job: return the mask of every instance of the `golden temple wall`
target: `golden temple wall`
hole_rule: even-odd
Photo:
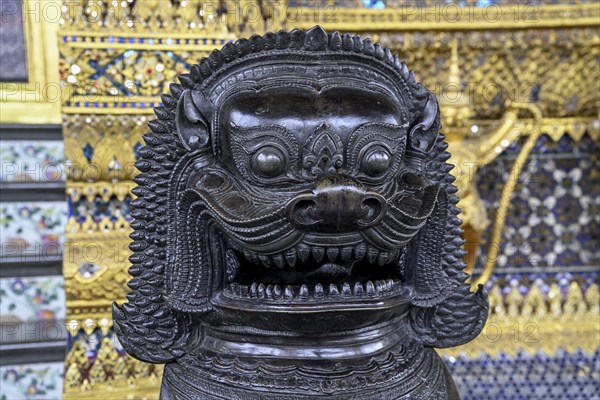
[[[578,1],[565,5],[501,1],[489,7],[432,2],[427,7],[401,1],[388,1],[384,10],[368,9],[364,2],[220,1],[108,1],[66,0],[61,3],[61,16],[54,25],[32,25],[31,32],[43,33],[30,58],[44,61],[32,67],[40,82],[60,82],[60,104],[3,103],[15,117],[1,122],[62,121],[69,210],[63,259],[69,340],[65,365],[64,398],[157,398],[162,367],[142,363],[125,355],[113,334],[110,308],[113,301],[122,302],[127,294],[131,188],[136,171],[133,167],[146,127],[169,84],[212,50],[235,38],[269,30],[307,28],[320,23],[325,29],[363,33],[401,55],[423,83],[439,96],[445,131],[451,143],[469,254],[469,267],[474,273],[474,282],[486,284],[490,292],[491,316],[481,336],[468,345],[442,352],[446,360],[489,358],[544,354],[554,357],[581,352],[588,361],[598,354],[599,333],[598,276],[592,265],[600,260],[596,254],[570,264],[551,260],[540,266],[530,259],[513,284],[518,265],[503,243],[520,228],[511,220],[519,191],[529,184],[543,198],[542,189],[527,180],[530,162],[546,155],[540,144],[553,148],[568,140],[570,152],[586,146],[595,150],[600,137],[599,107],[600,9],[597,3]],[[491,202],[482,189],[481,177],[489,166],[503,165],[507,177]],[[588,177],[593,188],[598,188],[598,168]],[[593,164],[597,166],[598,156],[581,155]],[[592,222],[599,218],[598,208],[589,212]],[[588,238],[592,246],[600,247],[598,236]]]

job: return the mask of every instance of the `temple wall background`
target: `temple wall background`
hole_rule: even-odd
[[[497,398],[597,398],[600,388],[600,299],[599,294],[600,234],[600,96],[597,85],[600,80],[600,5],[594,1],[463,1],[459,2],[355,1],[174,1],[1,0],[2,43],[0,47],[1,143],[0,205],[1,253],[0,262],[0,398],[157,398],[162,367],[139,362],[125,355],[113,334],[110,307],[113,300],[123,301],[127,292],[128,240],[135,161],[150,119],[168,85],[216,47],[255,32],[321,25],[328,30],[359,32],[398,52],[417,75],[440,99],[446,136],[450,141],[465,221],[469,268],[474,274],[474,283],[484,283],[490,292],[491,316],[481,336],[464,347],[441,351],[464,399]]]

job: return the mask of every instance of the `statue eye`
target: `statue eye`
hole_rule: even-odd
[[[285,157],[278,149],[271,147],[266,147],[257,151],[252,158],[252,167],[259,175],[266,177],[274,177],[283,172],[285,165]]]
[[[391,161],[391,156],[384,148],[378,148],[368,152],[365,156],[364,155],[362,166],[363,171],[367,174],[373,176],[379,175],[385,172],[389,168]]]

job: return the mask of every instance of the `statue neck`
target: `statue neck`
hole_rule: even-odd
[[[219,326],[205,326],[199,347],[206,351],[240,357],[289,359],[298,360],[339,359],[349,359],[365,357],[387,350],[404,341],[408,342],[413,340],[402,327],[402,316],[375,325],[362,328],[321,334],[284,331],[261,330],[253,327],[245,327],[233,325]]]

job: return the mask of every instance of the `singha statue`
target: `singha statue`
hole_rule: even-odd
[[[151,363],[165,363],[161,394],[162,399],[428,399],[459,398],[451,377],[434,348],[457,346],[473,339],[482,329],[488,313],[487,297],[482,288],[472,293],[464,269],[459,211],[440,123],[437,101],[398,57],[371,40],[336,32],[329,34],[318,26],[308,30],[281,31],[239,40],[213,52],[179,79],[156,112],[136,166],[142,172],[135,178],[131,264],[128,303],[113,307],[115,329],[124,348],[132,356]]]

